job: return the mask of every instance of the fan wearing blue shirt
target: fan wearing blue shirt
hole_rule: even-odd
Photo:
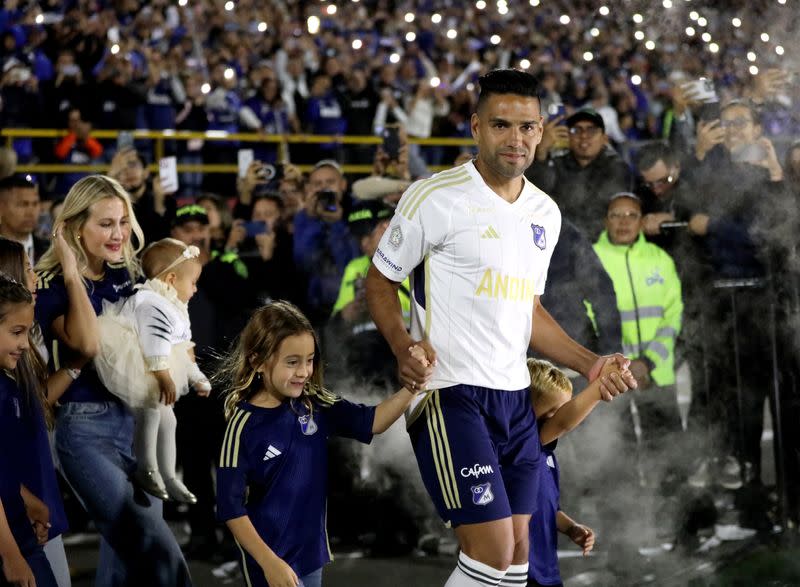
[[[332,436],[348,437],[366,443],[390,427],[410,404],[415,394],[403,388],[376,406],[366,406],[349,402],[323,388],[319,343],[308,319],[292,304],[281,301],[266,305],[254,313],[220,372],[227,386],[226,413],[228,421],[217,472],[217,510],[219,518],[227,524],[242,552],[242,567],[247,586],[294,587],[317,587],[321,585],[322,567],[331,560],[326,531],[327,469],[327,437]]]

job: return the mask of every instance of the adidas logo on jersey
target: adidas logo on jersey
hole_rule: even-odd
[[[481,235],[481,239],[499,239],[500,237],[499,233],[490,225]]]
[[[267,450],[263,459],[265,461],[269,460],[282,454],[280,450],[271,445],[270,444]]]

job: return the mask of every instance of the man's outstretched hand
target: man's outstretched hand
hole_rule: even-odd
[[[587,378],[590,383],[600,377],[600,392],[601,396],[604,401],[610,401],[615,397],[631,389],[636,389],[638,385],[635,378],[629,369],[631,361],[618,352],[612,355],[599,357],[588,373]],[[601,371],[603,367],[608,359],[612,359],[618,367],[621,372],[607,375],[601,375]]]

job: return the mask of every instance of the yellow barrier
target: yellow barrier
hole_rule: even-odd
[[[314,144],[333,143],[347,145],[376,145],[382,143],[382,138],[376,136],[291,134],[287,135],[252,133],[229,133],[222,131],[212,131],[200,132],[167,130],[159,131],[141,129],[130,131],[134,139],[151,140],[155,142],[154,148],[155,160],[164,156],[164,142],[173,140],[186,141],[196,139],[207,141],[240,141],[250,143],[273,143],[278,145],[282,154],[287,144]],[[78,172],[101,173],[108,170],[108,165],[32,164],[22,164],[17,167],[19,172],[32,173],[69,173]],[[43,129],[5,128],[0,131],[0,137],[5,137],[7,146],[11,147],[14,139],[25,138],[59,138],[65,136],[69,131],[60,129]],[[216,164],[178,164],[177,168],[178,172],[223,173],[237,173],[238,169],[237,165]],[[424,146],[453,146],[470,147],[475,145],[472,139],[443,137],[424,139],[410,137],[407,142]],[[344,173],[367,174],[372,172],[372,165],[343,165]],[[92,132],[92,138],[116,140],[121,130],[97,130]],[[429,166],[432,172],[451,168],[450,164],[443,166]],[[298,165],[302,171],[309,171],[313,165]],[[158,171],[157,163],[148,166],[153,173]]]

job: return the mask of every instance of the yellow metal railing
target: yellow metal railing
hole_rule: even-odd
[[[211,131],[201,132],[166,130],[158,131],[142,129],[130,131],[134,139],[154,140],[155,162],[149,166],[151,172],[158,172],[158,161],[165,154],[164,141],[185,141],[196,139],[207,141],[241,141],[247,143],[277,143],[282,160],[287,144],[315,144],[332,143],[346,145],[376,145],[382,143],[382,138],[377,136],[288,134],[289,135],[251,133],[229,133],[222,131]],[[17,171],[27,173],[72,173],[77,172],[100,173],[108,171],[108,164],[92,164],[86,165],[37,163],[37,164],[18,164]],[[47,129],[6,128],[0,131],[0,137],[5,137],[7,146],[11,147],[14,139],[25,138],[37,139],[44,138],[59,138],[68,134],[67,130]],[[177,164],[177,172],[224,173],[238,173],[238,166],[234,164]],[[410,137],[407,142],[424,146],[457,146],[466,147],[475,146],[472,139],[443,137],[424,139]],[[92,132],[92,138],[116,140],[121,130],[97,130]],[[343,165],[344,173],[372,173],[372,165],[349,165]],[[451,165],[429,166],[432,172],[448,169]],[[313,165],[298,165],[301,171],[309,171]]]

